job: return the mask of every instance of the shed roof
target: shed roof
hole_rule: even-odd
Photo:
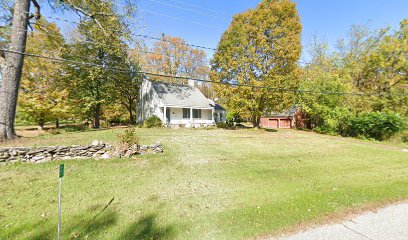
[[[192,107],[201,108],[211,108],[210,102],[201,92],[198,88],[187,85],[168,83],[158,82],[152,81],[152,87],[157,94],[159,98],[164,106]]]
[[[298,107],[297,106],[293,106],[289,109],[281,112],[271,112],[263,114],[262,117],[292,117],[294,116],[296,112]]]

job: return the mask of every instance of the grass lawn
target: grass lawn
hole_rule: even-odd
[[[63,239],[244,239],[277,234],[300,225],[321,221],[351,209],[357,209],[367,205],[408,199],[408,153],[395,148],[342,138],[331,137],[306,132],[287,130],[272,132],[261,130],[235,130],[137,129],[142,144],[150,144],[159,141],[165,146],[165,154],[140,156],[136,159],[86,160],[65,161],[66,174],[63,180]],[[41,164],[19,164],[0,166],[0,239],[55,239],[57,230],[58,161]],[[115,144],[122,129],[67,133],[56,135],[34,136],[10,143],[8,145],[52,145],[87,144],[96,139]]]

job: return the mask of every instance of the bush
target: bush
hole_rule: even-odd
[[[149,128],[157,127],[161,127],[162,126],[162,122],[159,117],[158,117],[154,115],[150,117],[144,121],[144,127]]]
[[[380,141],[388,139],[399,132],[403,131],[405,123],[404,124],[404,119],[397,114],[392,112],[387,113],[383,112],[367,112],[361,114],[356,117],[351,118],[347,121],[343,122],[340,130],[343,136],[362,137],[371,139],[375,139]]]
[[[140,144],[139,143],[139,139],[137,135],[136,130],[136,129],[132,127],[127,129],[126,129],[123,134],[119,135],[120,140],[121,144],[126,145],[127,147]]]
[[[408,143],[408,132],[404,132],[401,137],[402,142],[404,143]]]
[[[243,121],[239,114],[231,111],[229,111],[228,113],[227,111],[226,117],[226,121],[228,125],[233,126],[234,122],[239,123]]]
[[[49,132],[52,136],[53,135],[61,134],[61,130],[59,129],[53,129],[55,128],[48,130],[48,134]]]
[[[225,129],[229,128],[229,125],[227,123],[223,122],[217,122],[216,124],[217,128],[221,128]]]

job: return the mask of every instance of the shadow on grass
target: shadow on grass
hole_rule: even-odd
[[[105,206],[101,205],[96,205],[89,208],[87,210],[85,213],[76,215],[69,220],[68,223],[63,221],[63,225],[62,230],[64,238],[69,234],[69,239],[76,239],[85,238],[92,235],[97,235],[108,228],[116,224],[118,219],[118,214],[114,211],[108,208],[114,200],[113,197]],[[38,240],[56,239],[57,226],[52,226],[48,225],[47,229],[40,231],[36,231],[38,232],[28,239]],[[42,228],[39,225],[38,228]]]
[[[265,128],[263,129],[267,132],[277,132],[277,130],[275,129],[269,128]]]
[[[163,226],[165,227],[158,226],[156,222],[157,216],[156,214],[151,214],[146,216],[140,220],[128,226],[121,236],[116,239],[118,240],[122,240],[147,239],[151,240],[162,239],[167,239],[172,237],[175,233],[173,226]]]
[[[110,207],[114,200],[113,197],[105,206],[101,205],[96,205],[89,207],[85,213],[76,215],[68,220],[63,222],[62,235],[62,239],[97,239],[102,237],[109,232],[109,229],[115,227],[117,224],[119,217],[118,213],[111,208]],[[167,239],[172,237],[176,234],[173,226],[160,226],[156,223],[158,218],[157,214],[147,214],[142,218],[130,224],[123,230],[116,229],[117,236],[116,240],[150,239]],[[57,228],[56,224],[48,222],[46,223],[40,222],[32,226],[32,230],[39,229],[43,230],[38,230],[27,239],[38,240],[47,240],[56,239],[57,233]],[[111,236],[112,232],[108,235]]]

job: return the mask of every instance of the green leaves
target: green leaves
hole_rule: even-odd
[[[140,70],[138,63],[131,60],[128,55],[128,48],[126,41],[129,36],[129,30],[125,22],[124,16],[117,12],[111,5],[104,1],[94,1],[89,6],[89,11],[95,13],[104,13],[97,16],[98,22],[91,18],[81,21],[76,30],[77,35],[64,53],[64,57],[70,59],[82,62],[82,61],[93,63],[99,66],[88,66],[64,65],[64,69],[66,73],[64,80],[65,86],[69,93],[72,105],[75,107],[78,118],[86,120],[93,118],[94,127],[99,127],[100,118],[105,112],[105,117],[112,117],[116,118],[121,114],[128,112],[131,122],[136,109],[136,102],[139,86],[142,76],[130,72]],[[129,72],[112,70],[112,67],[129,70]],[[117,105],[121,105],[123,111],[117,111]],[[101,31],[101,27],[105,29],[105,35]],[[104,112],[105,107],[109,107],[109,111]]]
[[[294,102],[293,94],[275,92],[264,89],[253,89],[246,87],[235,87],[232,83],[288,88],[296,88],[298,83],[296,78],[297,64],[301,50],[300,37],[302,28],[295,4],[288,0],[279,1],[275,0],[270,1],[264,0],[257,7],[235,16],[228,29],[223,35],[211,64],[211,79],[217,82],[228,82],[232,85],[217,85],[213,87],[222,96],[229,109],[244,116],[253,118],[255,126],[265,110],[280,110],[288,107]]]
[[[39,60],[38,58],[26,58],[23,70],[20,92],[18,100],[18,115],[21,120],[37,123],[41,128],[48,121],[54,121],[59,119],[68,117],[70,114],[70,108],[67,103],[67,92],[63,89],[59,89],[61,78],[61,67],[59,63],[48,61]],[[41,54],[45,51],[54,57],[59,57],[64,46],[64,40],[60,32],[55,23],[49,23],[42,19],[36,22],[34,34],[28,35],[27,46],[27,52]]]
[[[353,118],[346,122],[347,126],[344,129],[343,135],[347,136],[362,137],[379,140],[380,141],[388,139],[397,133],[402,131],[406,125],[403,118],[397,114],[393,112],[365,112]]]

